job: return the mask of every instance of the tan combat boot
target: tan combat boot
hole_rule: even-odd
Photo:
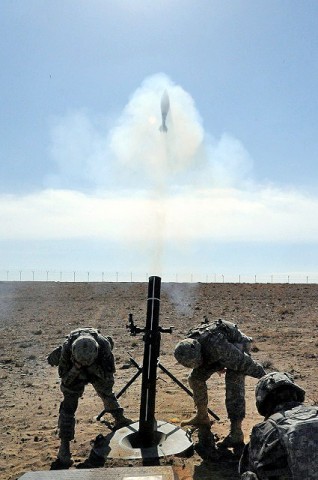
[[[113,430],[117,430],[124,427],[134,423],[133,420],[130,419],[124,416],[123,409],[121,408],[116,409],[118,410],[113,410],[111,413],[115,421],[113,428]]]
[[[210,424],[209,426],[205,425],[201,425],[198,429],[198,442],[194,444],[195,451],[200,455],[203,460],[219,460],[220,456],[217,450],[215,443],[215,439],[213,434],[211,431]]]
[[[69,440],[61,439],[61,441],[59,449],[56,460],[52,462],[50,470],[59,470],[68,469],[72,466],[73,462],[73,461],[71,457],[70,446],[70,442]]]
[[[190,425],[198,427],[202,426],[206,426],[210,427],[211,423],[208,414],[207,407],[203,406],[205,407],[197,407],[197,414],[194,416],[188,419],[181,422],[181,426],[185,426]]]
[[[239,452],[244,446],[244,435],[242,429],[242,420],[231,420],[231,422],[230,433],[225,437],[223,441],[218,444],[219,447],[224,448],[232,448],[236,451]]]

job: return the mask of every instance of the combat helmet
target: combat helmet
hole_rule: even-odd
[[[200,366],[202,362],[202,358],[201,347],[200,343],[194,339],[188,338],[181,341],[177,344],[175,348],[174,355],[177,361],[182,365],[188,368],[196,368]]]
[[[295,383],[293,377],[289,373],[281,372],[271,372],[262,377],[258,382],[256,386],[255,392],[256,400],[256,405],[257,409],[260,414],[265,416],[267,413],[267,401],[273,392],[285,387],[296,393],[297,401],[303,402],[305,397],[305,391]]]
[[[97,359],[99,346],[96,340],[92,336],[88,334],[84,335],[82,334],[73,342],[72,347],[72,354],[76,362],[84,366],[89,366]]]

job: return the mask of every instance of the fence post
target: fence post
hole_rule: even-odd
[[[205,279],[206,283],[211,282],[215,283],[219,281],[215,272],[210,279],[208,274],[205,275]],[[287,274],[285,282],[283,279],[283,275],[281,282],[290,284],[293,280],[292,279],[293,277],[289,274]],[[53,271],[54,275],[59,273],[59,278],[62,282],[63,275],[63,271]],[[3,273],[6,272],[6,281],[9,281],[10,274],[10,270],[4,270]],[[19,281],[22,281],[23,270],[19,270]],[[225,283],[225,274],[220,274],[221,282]],[[105,274],[104,270],[101,274],[101,281],[104,282],[105,280]],[[32,274],[32,281],[35,281],[35,274],[36,270],[31,270]],[[46,281],[49,281],[49,276],[50,270],[46,270]],[[240,284],[242,281],[242,275],[238,273],[238,283]],[[190,275],[190,282],[193,283],[194,281],[194,275],[192,272]],[[179,274],[175,272],[175,282],[177,283],[179,278]],[[274,281],[274,276],[272,273],[270,276],[270,281],[273,285]],[[269,280],[263,279],[261,275],[260,283],[267,283]],[[309,274],[302,278],[306,278],[305,283],[309,284]],[[90,271],[87,271],[87,282],[90,282]],[[255,284],[258,283],[257,274],[254,274],[254,280]],[[73,281],[76,282],[76,271],[73,271]],[[133,272],[130,272],[130,282],[133,283]],[[119,273],[117,270],[116,275],[116,282],[119,282]],[[148,280],[149,273],[146,272],[146,280]],[[235,279],[231,281],[231,276],[230,278],[229,283],[235,282]],[[314,277],[313,282],[318,284]],[[201,278],[204,278],[204,274],[202,274]],[[44,280],[42,279],[41,281],[41,274],[39,282]],[[263,278],[268,278],[267,275]]]

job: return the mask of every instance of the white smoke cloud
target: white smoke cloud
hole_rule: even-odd
[[[176,174],[184,174],[189,169],[202,162],[204,158],[204,131],[193,101],[189,94],[180,87],[176,85],[165,75],[159,74],[145,80],[141,86],[134,94],[125,108],[116,125],[109,134],[109,146],[112,157],[122,168],[126,175],[130,176],[131,172],[135,173],[140,183],[147,186],[148,190],[160,200],[152,211],[152,215],[155,225],[147,224],[151,232],[156,231],[152,244],[153,252],[153,270],[160,271],[164,248],[167,213],[165,200],[168,194],[167,189],[172,182],[176,182]],[[169,95],[170,104],[166,124],[168,129],[167,133],[160,132],[160,126],[162,122],[161,101],[164,91]]]
[[[226,187],[235,186],[243,182],[251,172],[253,162],[241,142],[228,134],[223,134],[219,140],[204,132],[203,124],[190,95],[179,86],[174,84],[166,75],[158,74],[146,79],[134,93],[123,111],[116,120],[101,116],[95,117],[83,111],[69,112],[65,117],[52,119],[50,154],[56,165],[57,173],[47,176],[45,183],[48,188],[88,189],[93,190],[142,188],[162,195],[168,187],[189,184],[203,186]],[[170,108],[167,119],[168,134],[158,131],[161,124],[161,96],[166,89],[170,99]]]
[[[200,159],[202,145],[204,133],[200,118],[195,108],[192,98],[179,86],[173,84],[169,78],[163,75],[157,75],[146,80],[134,94],[122,114],[116,126],[110,133],[110,148],[118,162],[131,169],[137,169],[148,174],[154,182],[170,181],[173,174],[184,171]],[[161,115],[160,102],[164,91],[168,92],[171,107],[167,117],[168,134],[158,131],[161,124]]]
[[[58,173],[49,175],[45,180],[46,184],[59,188],[79,187],[92,184],[95,185],[98,174],[107,177],[107,155],[108,145],[104,127],[105,120],[102,118],[92,120],[84,111],[79,111],[75,112],[69,112],[65,117],[51,119],[51,141],[49,152],[58,169]]]
[[[210,186],[219,187],[230,187],[238,185],[245,185],[247,181],[250,182],[251,178],[250,176],[252,172],[253,162],[249,154],[240,141],[232,136],[224,133],[218,141],[214,139],[210,138],[207,144],[207,156],[209,160],[208,169],[205,169],[204,174],[206,180],[205,185],[209,181]],[[207,180],[207,171],[209,168],[209,176]]]
[[[232,187],[244,182],[251,168],[251,159],[241,143],[226,133],[218,141],[204,131],[202,121],[189,94],[163,74],[158,74],[146,79],[134,93],[118,119],[112,122],[112,128],[107,128],[110,123],[104,117],[92,118],[82,111],[70,113],[59,121],[54,119],[52,130],[52,141],[50,152],[60,171],[54,176],[47,178],[46,185],[51,188],[78,189],[99,192],[97,203],[101,205],[106,200],[100,201],[105,191],[112,191],[123,199],[128,191],[130,195],[137,190],[145,190],[148,201],[135,200],[125,207],[130,216],[124,220],[128,226],[136,215],[134,208],[143,213],[142,218],[147,218],[142,227],[137,227],[139,239],[144,244],[150,237],[152,241],[153,264],[150,268],[160,271],[160,265],[167,239],[173,236],[169,230],[176,224],[183,229],[176,233],[185,242],[193,238],[193,232],[188,230],[193,220],[183,221],[184,214],[180,210],[180,205],[188,209],[187,218],[191,209],[196,208],[191,197],[196,197],[202,189]],[[118,212],[117,218],[122,218],[121,201],[117,201],[116,206],[108,200],[99,222],[107,221],[108,231],[112,231],[111,222],[116,226],[118,235],[118,220],[107,217],[110,208]],[[168,93],[170,105],[166,123],[168,130],[167,134],[160,132],[161,118],[161,99],[164,91]],[[187,192],[183,200],[173,198],[172,192],[179,189],[183,192],[186,185]],[[64,231],[70,235],[78,231],[73,221]],[[91,217],[84,220],[97,236],[96,227],[91,226]],[[87,203],[93,202],[92,197],[87,198]],[[147,214],[151,209],[151,219]],[[178,214],[172,214],[177,208]],[[86,211],[83,205],[82,214]],[[131,239],[131,235],[123,237]]]

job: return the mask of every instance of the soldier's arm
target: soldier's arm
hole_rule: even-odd
[[[232,370],[237,371],[250,376],[257,378],[261,378],[266,373],[263,367],[258,363],[253,360],[249,355],[242,351],[233,344],[228,341],[224,335],[220,334],[215,338],[213,340],[213,347],[219,356],[219,360],[223,366]]]
[[[47,360],[50,366],[58,366],[59,364],[62,348],[62,346],[60,346],[56,348],[47,356]]]
[[[66,386],[71,385],[78,377],[81,372],[81,368],[77,365],[73,365],[69,371],[62,377],[62,383]]]
[[[69,377],[74,377],[75,373],[77,372],[77,376],[79,372],[79,369],[73,364],[72,360],[71,347],[67,339],[62,346],[61,354],[58,367],[58,373],[63,382],[63,383],[68,382],[69,373],[72,371],[71,376]]]
[[[114,373],[116,369],[115,368],[115,362],[114,357],[112,351],[112,346],[109,341],[109,340],[100,335],[98,341],[100,348],[98,359],[100,365],[105,373]]]
[[[240,459],[238,471],[241,476],[240,479],[243,480],[258,480],[259,478],[253,470],[252,472],[250,468],[251,468],[249,460],[249,443],[244,446],[243,452]]]

